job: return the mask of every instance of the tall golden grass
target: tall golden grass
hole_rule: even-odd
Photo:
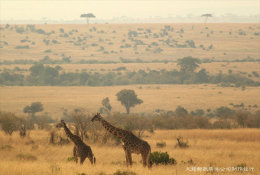
[[[30,132],[30,136],[23,139],[18,136],[18,133],[14,133],[12,137],[0,132],[0,160],[1,174],[6,175],[47,175],[51,174],[64,175],[77,175],[83,173],[91,175],[98,175],[102,173],[107,174],[114,174],[117,170],[124,171],[130,171],[140,175],[146,174],[155,175],[159,174],[164,175],[203,174],[221,174],[219,172],[199,172],[187,171],[188,168],[195,167],[209,167],[220,168],[235,167],[244,164],[249,168],[254,168],[254,171],[247,172],[242,172],[242,174],[252,174],[256,175],[260,173],[260,129],[255,129],[218,130],[194,130],[157,130],[152,134],[146,132],[143,139],[148,141],[153,151],[157,151],[168,152],[170,156],[177,160],[177,165],[173,166],[170,165],[166,166],[155,166],[151,169],[143,168],[141,162],[141,155],[134,155],[133,158],[134,163],[132,168],[127,168],[125,164],[125,159],[123,150],[121,146],[104,145],[89,143],[97,159],[97,164],[92,167],[87,159],[82,166],[66,159],[72,156],[72,151],[73,145],[71,144],[64,146],[54,146],[49,144],[49,132],[45,131],[35,130]],[[176,147],[176,137],[181,136],[188,141],[189,147],[184,149]],[[160,148],[156,147],[156,142],[166,142],[166,147]],[[241,174],[238,172],[230,172],[225,170],[222,174]],[[23,159],[17,155],[25,155]],[[35,159],[27,158],[31,156]],[[191,159],[193,163],[188,163]]]

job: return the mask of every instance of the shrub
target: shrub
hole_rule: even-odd
[[[20,34],[24,33],[25,31],[23,27],[16,27],[16,32]]]
[[[13,146],[9,145],[5,144],[7,145],[1,145],[0,150],[9,150],[9,152],[12,148],[13,150]]]
[[[25,154],[19,153],[21,154],[16,155],[17,158],[21,160],[34,161],[38,160],[37,159],[37,157],[30,154]]]
[[[149,157],[149,161],[151,165],[155,164],[156,165],[162,164],[163,165],[175,165],[177,163],[175,159],[174,158],[170,158],[169,154],[166,152],[152,152]]]
[[[115,175],[136,175],[136,173],[131,171],[122,171],[118,170],[114,173],[112,174]]]
[[[162,148],[166,146],[166,142],[157,142],[156,145],[157,147]]]
[[[20,123],[20,121],[18,117],[17,117],[12,113],[8,113],[0,112],[0,123],[3,131],[7,134],[12,135],[13,132],[19,129]]]
[[[43,29],[39,29],[35,31],[37,32],[35,33],[42,34],[46,34],[46,33]]]
[[[25,46],[16,46],[15,49],[29,49],[29,46],[27,45],[23,45]]]
[[[68,157],[67,160],[68,162],[73,161],[75,161],[75,157],[74,156],[72,157]]]

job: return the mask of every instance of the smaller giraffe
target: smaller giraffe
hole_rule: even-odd
[[[61,122],[56,125],[57,128],[59,128],[63,127],[67,136],[70,138],[75,145],[73,149],[73,154],[75,158],[76,164],[78,161],[78,156],[80,159],[80,164],[84,164],[83,163],[87,157],[90,160],[91,164],[95,164],[96,160],[96,159],[93,153],[92,152],[91,147],[87,145],[83,142],[79,136],[72,134],[72,133],[66,125],[66,124],[62,119]]]
[[[146,166],[148,166],[150,169],[151,165],[149,161],[149,158],[151,151],[150,145],[145,141],[135,136],[132,132],[117,128],[112,125],[105,120],[103,118],[100,114],[101,113],[97,113],[92,119],[91,121],[94,122],[94,121],[98,121],[102,124],[105,129],[115,136],[119,138],[120,138],[123,143],[123,145],[122,146],[125,152],[126,160],[126,165],[129,166],[129,165],[132,166],[132,157],[131,155],[132,153],[141,154],[144,168]]]

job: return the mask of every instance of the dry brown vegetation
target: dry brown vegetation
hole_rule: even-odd
[[[168,175],[193,174],[208,174],[211,172],[188,172],[186,168],[197,167],[214,167],[223,168],[234,167],[244,165],[249,168],[254,168],[254,171],[241,173],[258,175],[260,170],[259,158],[260,134],[259,129],[239,129],[235,130],[167,130],[155,131],[154,134],[146,133],[144,139],[148,141],[153,151],[157,151],[168,152],[170,156],[177,160],[177,165],[159,166],[155,166],[150,170],[142,167],[141,160],[141,156],[133,155],[134,164],[132,168],[126,168],[124,154],[122,147],[109,144],[103,145],[88,143],[91,147],[97,159],[97,164],[92,167],[87,159],[82,166],[76,164],[72,161],[68,161],[68,158],[72,156],[72,152],[73,144],[63,146],[51,145],[48,142],[50,137],[49,132],[45,131],[34,130],[30,132],[30,136],[23,139],[18,136],[18,133],[14,133],[13,136],[4,135],[2,131],[0,134],[0,160],[1,174],[10,175],[32,175],[36,174],[43,175],[48,174],[77,175],[82,173],[95,175],[106,174],[114,174],[117,170],[124,171],[130,171],[140,175],[147,174],[155,175],[158,174]],[[183,149],[174,147],[177,143],[176,138],[180,136],[189,141],[189,147]],[[157,147],[155,143],[164,141],[167,145],[162,148]],[[226,170],[221,174],[241,174],[238,172],[230,172]],[[220,174],[215,171],[210,174]]]
[[[134,60],[138,58],[146,61],[157,60],[175,60],[187,56],[220,60],[231,60],[249,58],[259,58],[259,24],[255,23],[251,24],[224,24],[121,24],[71,25],[34,25],[35,31],[41,29],[46,33],[40,34],[36,32],[32,32],[26,25],[10,25],[9,28],[5,28],[5,25],[1,25],[2,30],[1,33],[1,58],[4,60],[10,60],[25,59],[38,60],[47,55],[54,59],[61,59],[63,54],[67,56],[71,56],[72,61],[87,60],[95,59],[100,60],[111,60],[118,61],[120,57]],[[183,48],[179,45],[185,45],[187,40],[194,41],[196,48],[191,47]],[[137,36],[129,37],[129,31],[135,31]],[[16,49],[17,46],[28,46],[30,49]],[[24,27],[24,32],[18,34],[16,30]],[[131,47],[122,48],[125,44],[129,44]],[[49,40],[49,44],[44,44],[43,40]],[[51,50],[51,53],[46,53],[45,50]],[[141,43],[136,44],[136,40],[140,40]],[[160,52],[155,51],[159,48]],[[6,46],[5,42],[9,43]],[[211,49],[208,48],[212,45]]]
[[[133,89],[136,93],[144,102],[143,104],[137,106],[130,111],[134,113],[144,113],[142,112],[153,113],[156,109],[171,110],[175,110],[178,105],[183,106],[188,110],[205,109],[203,110],[211,109],[213,110],[221,106],[227,106],[232,107],[229,103],[238,104],[244,103],[246,109],[249,105],[254,106],[255,104],[260,107],[260,98],[255,98],[260,96],[260,92],[259,87],[247,87],[244,91],[240,88],[228,87],[222,87],[214,85],[203,85],[141,85],[123,86],[101,87],[52,87],[48,86],[44,87],[37,87],[33,86],[29,87],[0,87],[0,107],[1,111],[8,111],[13,112],[19,115],[23,115],[23,108],[33,102],[38,101],[42,103],[44,107],[44,112],[47,112],[56,119],[62,117],[64,109],[71,111],[77,108],[82,108],[91,113],[96,113],[101,106],[102,98],[109,97],[112,108],[112,112],[125,112],[124,108],[116,98],[116,93],[123,89]],[[252,108],[249,110],[257,110],[260,108]]]

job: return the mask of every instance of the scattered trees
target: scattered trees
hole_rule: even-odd
[[[127,114],[131,113],[130,112],[130,108],[136,106],[138,104],[140,104],[144,102],[140,99],[136,97],[138,96],[136,95],[134,90],[131,90],[125,89],[123,90],[122,90],[116,94],[118,102],[119,100],[123,106],[125,106]]]

